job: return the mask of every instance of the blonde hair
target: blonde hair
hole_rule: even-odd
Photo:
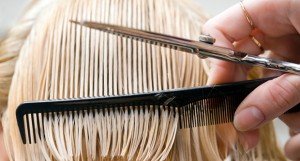
[[[11,160],[101,160],[105,159],[124,160],[223,160],[230,154],[234,154],[235,159],[246,158],[250,160],[256,158],[277,160],[282,156],[269,153],[269,149],[258,147],[247,155],[239,149],[235,131],[231,124],[218,125],[179,130],[177,126],[178,120],[178,113],[172,109],[161,109],[147,108],[144,113],[139,113],[136,107],[113,111],[105,110],[93,116],[86,112],[81,112],[72,117],[59,114],[45,122],[45,138],[38,139],[37,144],[22,144],[15,117],[15,111],[18,105],[24,101],[75,98],[117,95],[136,93],[205,85],[207,79],[202,60],[196,56],[171,49],[151,45],[93,30],[70,23],[69,20],[87,20],[115,24],[194,39],[201,33],[201,28],[207,18],[202,10],[189,0],[64,0],[45,0],[33,2],[28,12],[37,9],[31,18],[25,18],[24,23],[28,23],[27,28],[20,29],[24,24],[17,25],[16,30],[5,40],[1,44],[0,66],[4,66],[8,69],[5,74],[0,73],[1,98],[5,98],[0,103],[2,109],[7,108],[3,118],[5,141]],[[15,42],[17,46],[11,45]]]

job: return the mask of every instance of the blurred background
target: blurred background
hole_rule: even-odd
[[[10,26],[12,26],[18,18],[22,13],[22,9],[26,6],[26,3],[28,3],[28,0],[0,0],[0,40],[4,35]],[[201,5],[203,9],[207,11],[211,16],[215,15],[220,12],[232,5],[240,1],[238,0],[194,0],[196,1]]]
[[[28,2],[28,0],[0,0],[0,41],[2,37],[3,38],[8,29],[11,27],[22,13],[23,9],[26,5]],[[239,2],[239,0],[195,0],[202,8],[202,9],[206,10],[211,17],[221,12],[227,8]],[[288,130],[286,126],[280,121],[279,120],[275,120],[277,134],[279,142],[279,143],[282,147],[286,141],[289,137]]]

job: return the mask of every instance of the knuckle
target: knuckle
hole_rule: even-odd
[[[270,97],[271,103],[274,106],[275,110],[281,113],[283,113],[296,104],[297,100],[300,98],[299,85],[290,81],[288,80],[290,79],[280,79],[280,81],[274,81],[272,87],[267,89],[269,91],[267,91]]]
[[[208,34],[206,33],[204,32],[208,32],[212,29],[215,28],[215,27],[212,22],[213,21],[209,20],[203,25],[203,29],[202,29],[205,34]]]
[[[288,107],[292,106],[291,105],[290,96],[290,91],[288,90],[290,87],[285,86],[283,82],[278,82],[278,81],[273,84],[273,87],[269,88],[268,87],[268,91],[270,98],[272,105],[273,103],[274,110],[275,110],[282,113],[286,111]]]

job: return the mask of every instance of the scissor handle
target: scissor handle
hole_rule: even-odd
[[[241,59],[242,63],[244,63],[259,66],[270,69],[274,69],[280,71],[287,72],[295,74],[300,75],[300,65],[298,64],[293,63],[289,62],[286,62],[278,60],[270,59],[256,56],[250,55],[248,55]]]
[[[214,46],[213,43],[215,42],[215,38],[212,37],[208,35],[200,35],[199,41],[207,44],[211,46],[210,47],[205,48],[209,50],[199,50],[197,55],[201,58],[212,57],[223,60],[228,61],[256,66],[259,66],[264,68],[271,69],[279,71],[292,73],[295,74],[300,75],[300,64],[296,64],[294,63],[271,59],[252,55],[246,53],[240,52],[225,48]]]

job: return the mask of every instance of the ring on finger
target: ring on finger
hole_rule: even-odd
[[[261,51],[262,52],[264,52],[264,49],[261,44],[253,35],[249,35],[249,36],[251,39],[258,47]]]
[[[255,29],[255,25],[251,18],[249,13],[247,11],[242,1],[239,2],[239,3],[247,20],[251,28],[251,30],[254,30]]]

